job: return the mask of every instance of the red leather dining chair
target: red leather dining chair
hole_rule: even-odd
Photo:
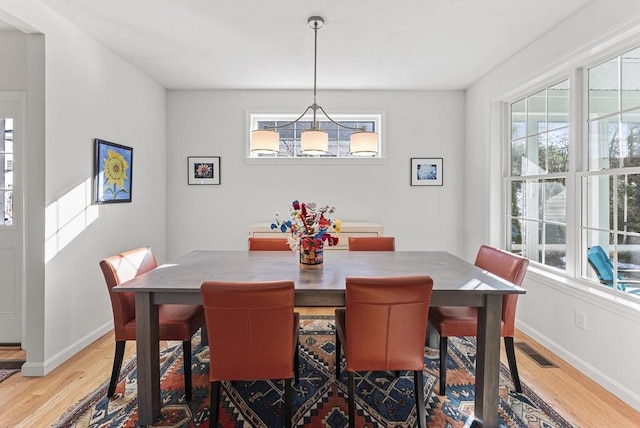
[[[429,324],[435,328],[440,335],[440,378],[439,383],[440,395],[446,395],[446,373],[448,337],[477,336],[477,307],[432,307],[429,311]],[[481,245],[475,261],[475,265],[495,275],[516,285],[521,286],[529,264],[529,260],[521,256],[486,245]],[[521,393],[522,389],[517,370],[513,340],[515,329],[515,316],[518,294],[505,294],[502,301],[501,334],[504,340],[508,362],[514,385],[517,392]]]
[[[386,236],[383,237],[372,236],[368,237],[348,237],[348,249],[351,251],[395,251],[395,238]]]
[[[365,371],[414,371],[414,390],[419,426],[424,428],[426,423],[424,396],[424,341],[428,311],[433,287],[432,278],[424,276],[364,278],[360,277],[346,277],[346,308],[335,309],[336,333],[336,379],[340,374],[340,349],[344,350],[348,377],[349,427],[355,427],[355,405],[354,401],[355,387],[354,373]]]
[[[218,427],[221,381],[255,380],[264,379],[284,379],[284,427],[290,427],[292,423],[292,378],[298,379],[298,348],[299,315],[294,312],[294,302],[295,290],[293,280],[281,281],[253,282],[233,282],[207,281],[202,284],[201,291],[208,331],[210,356],[210,367],[209,374],[211,386],[210,411],[210,427]]]
[[[112,373],[107,396],[111,397],[114,395],[121,367],[127,340],[136,340],[135,293],[113,291],[113,287],[136,277],[157,267],[156,259],[149,247],[140,247],[103,259],[99,263],[105,279],[111,301],[113,314],[116,345]],[[183,350],[185,385],[185,399],[190,402],[192,395],[191,364],[191,338],[199,328],[205,324],[204,312],[202,306],[182,305],[159,305],[159,340],[180,340],[183,344]]]
[[[276,238],[248,237],[248,245],[249,251],[291,251],[291,249],[286,238],[282,237]]]

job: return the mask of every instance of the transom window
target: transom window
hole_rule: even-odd
[[[318,124],[320,130],[328,133],[328,150],[325,154],[317,155],[309,155],[302,153],[300,144],[301,132],[312,129],[313,123],[313,115],[307,115],[292,125],[277,130],[280,136],[279,153],[273,154],[251,153],[248,148],[250,142],[247,142],[247,151],[251,158],[340,158],[353,158],[366,159],[366,157],[351,155],[350,146],[350,137],[354,130],[341,127],[319,115]],[[381,131],[381,115],[365,114],[350,114],[348,115],[332,115],[333,119],[350,128],[363,128],[368,132],[374,132],[378,134],[378,145],[380,149],[377,154],[368,158],[380,158],[382,150]],[[300,115],[292,114],[250,114],[250,130],[259,130],[270,127],[282,126],[296,119]]]

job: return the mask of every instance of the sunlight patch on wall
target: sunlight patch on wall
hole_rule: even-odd
[[[47,263],[79,235],[92,223],[98,218],[99,212],[98,206],[92,205],[92,180],[89,178],[46,207],[45,218],[45,263]]]

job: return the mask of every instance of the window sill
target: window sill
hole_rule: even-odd
[[[279,164],[277,165],[304,165],[317,164],[352,165],[381,165],[387,162],[387,158],[252,158],[244,157],[245,164],[250,165]]]
[[[585,280],[581,280],[572,278],[568,278],[535,265],[530,264],[527,274],[528,278],[544,284],[558,291],[619,313],[623,312],[636,321],[638,320],[638,314],[640,311],[640,298],[620,292],[619,292],[593,284]]]

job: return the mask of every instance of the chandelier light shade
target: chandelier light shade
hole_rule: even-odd
[[[301,134],[301,149],[303,153],[313,155],[318,155],[326,153],[328,149],[328,133],[316,130],[312,130],[310,131],[306,131]]]
[[[267,130],[257,130],[253,131],[252,130],[250,150],[255,153],[262,154],[273,154],[279,152],[279,134],[277,131]]]
[[[372,132],[356,132],[351,135],[350,140],[350,151],[352,155],[359,156],[370,156],[375,155],[378,151],[378,141],[377,134]]]
[[[342,124],[330,117],[316,101],[317,87],[317,33],[324,25],[324,18],[317,16],[313,16],[308,19],[308,24],[314,31],[314,70],[313,93],[313,102],[296,120],[280,125],[264,126],[263,130],[252,130],[250,149],[252,153],[265,154],[279,154],[279,134],[277,130],[290,126],[301,120],[311,110],[313,114],[313,121],[311,129],[301,134],[301,152],[306,155],[322,155],[328,152],[328,134],[319,128],[317,117],[318,110],[331,122],[342,128],[354,131],[351,137],[350,153],[357,156],[368,156],[375,155],[378,151],[378,144],[377,135],[373,132],[366,132],[365,127],[353,127]]]

